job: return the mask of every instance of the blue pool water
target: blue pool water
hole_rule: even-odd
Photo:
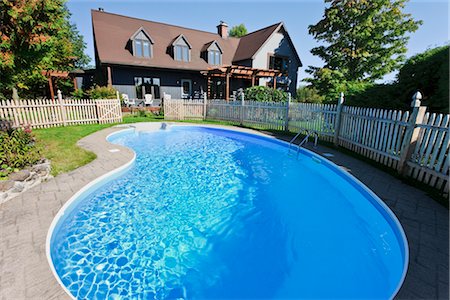
[[[398,224],[371,194],[332,164],[305,151],[297,157],[288,155],[286,144],[272,139],[230,131],[202,127],[174,126],[167,130],[119,133],[110,138],[111,142],[129,147],[136,152],[136,161],[129,170],[117,178],[103,184],[71,205],[57,223],[51,237],[50,255],[55,269],[61,281],[74,297],[81,299],[107,299],[283,298],[391,298],[401,282],[407,257],[402,231]]]

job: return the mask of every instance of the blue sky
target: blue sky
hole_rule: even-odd
[[[101,7],[109,12],[197,29],[214,32],[220,20],[226,21],[231,26],[244,23],[250,32],[262,28],[280,21],[284,22],[304,65],[299,72],[299,81],[308,76],[304,71],[308,65],[321,66],[323,61],[311,54],[310,50],[318,44],[308,33],[308,25],[316,23],[322,18],[325,6],[322,0],[272,1],[259,0],[235,1],[186,1],[180,2],[168,0],[164,1],[108,1],[68,0],[68,7],[72,14],[71,20],[75,24],[87,43],[87,55],[94,57],[92,29],[90,10]],[[416,32],[411,34],[407,55],[409,57],[430,48],[448,43],[449,39],[449,4],[447,0],[410,0],[404,11],[412,14],[415,19],[423,20],[423,25]],[[389,82],[395,78],[395,72],[386,76],[382,81]],[[94,60],[90,63],[94,65]]]

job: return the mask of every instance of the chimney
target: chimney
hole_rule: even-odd
[[[224,21],[220,21],[220,23],[217,27],[218,31],[218,33],[221,37],[225,39],[228,38],[228,26]]]

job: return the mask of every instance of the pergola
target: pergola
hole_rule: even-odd
[[[43,70],[41,74],[46,77],[48,81],[51,98],[52,99],[54,100],[55,93],[54,91],[53,82],[53,78],[66,78],[70,76],[70,75],[74,75],[80,73],[80,71],[76,71],[70,72],[66,71],[50,70]],[[73,78],[74,88],[77,89],[77,84],[75,76],[73,76]]]
[[[239,78],[244,79],[251,80],[251,86],[255,86],[255,83],[258,78],[265,77],[272,77],[273,79],[274,88],[276,88],[276,78],[285,75],[284,73],[278,70],[257,69],[245,66],[231,65],[232,66],[227,66],[215,68],[211,68],[207,70],[200,72],[207,77],[208,87],[208,94],[210,94],[210,85],[212,77],[218,77],[225,78],[225,99],[229,101],[230,95],[230,78]]]

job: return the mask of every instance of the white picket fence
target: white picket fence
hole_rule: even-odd
[[[259,129],[298,132],[303,130],[316,131],[322,140],[333,142],[337,146],[343,147],[398,171],[402,174],[424,183],[448,194],[449,188],[449,115],[426,113],[426,108],[420,106],[420,94],[417,94],[412,111],[404,111],[344,106],[342,97],[338,104],[320,104],[240,101],[210,100],[185,100],[171,99],[164,102],[165,119],[170,120],[199,119],[219,120]]]
[[[46,99],[22,100],[6,100],[0,101],[0,120],[10,122],[11,126],[18,127],[30,126],[32,128],[45,128],[59,126],[100,123],[101,124],[122,122],[122,116],[120,100],[116,99],[93,100],[89,99],[83,99],[79,100],[71,99],[62,99],[61,96],[54,100]]]

